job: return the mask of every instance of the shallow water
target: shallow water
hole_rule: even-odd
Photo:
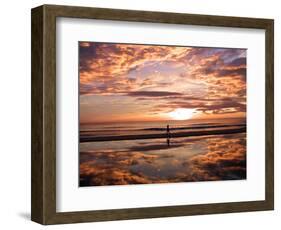
[[[96,124],[92,124],[80,125],[80,138],[91,136],[93,137],[98,136],[108,136],[131,135],[138,135],[160,133],[165,133],[168,124],[171,132],[175,133],[185,131],[189,131],[208,130],[236,128],[242,125],[245,125],[246,120],[239,118],[233,118],[229,119],[225,118],[225,119],[192,120],[180,121],[172,120],[174,121],[142,122],[130,122],[116,123]]]
[[[80,186],[118,185],[129,184],[141,184],[160,183],[181,182],[227,180],[237,180],[246,179],[246,133],[206,136],[178,138],[173,138],[169,140],[163,139],[131,140],[126,141],[94,142],[80,143]]]

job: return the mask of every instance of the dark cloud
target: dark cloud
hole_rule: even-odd
[[[244,67],[240,67],[242,68],[228,69],[224,69],[218,70],[218,76],[234,76],[239,75],[244,77],[245,79],[246,75],[246,68]]]
[[[246,64],[246,58],[244,57],[239,58],[235,59],[228,65],[233,66],[245,66]]]
[[[178,97],[176,98],[169,98],[169,101],[166,101],[166,103],[161,103],[156,106],[155,105],[156,110],[167,109],[167,108],[174,109],[179,108],[196,109],[197,111],[208,112],[215,114],[226,113],[242,112],[246,112],[246,104],[242,103],[244,100],[245,99],[241,99],[242,102],[239,101],[235,98],[198,98],[194,99],[191,97],[181,97],[183,98]],[[176,99],[177,100],[172,100],[172,99]]]
[[[97,50],[99,46],[99,44],[90,43],[80,42],[79,49],[79,71],[82,72],[86,72],[91,71],[91,66],[90,68],[91,60],[97,58]],[[84,46],[83,44],[88,44]]]
[[[183,95],[180,93],[175,92],[159,91],[133,91],[135,92],[131,92],[127,93],[128,96],[145,97],[159,97],[174,96]]]
[[[218,112],[224,109],[233,109],[235,110],[231,112],[245,112],[246,110],[246,105],[235,101],[230,101],[222,102],[218,101],[218,102],[211,105],[205,105],[200,108],[197,109],[200,111],[204,111],[202,112],[211,111],[216,111],[213,113],[220,113]],[[222,112],[224,112],[223,110]]]

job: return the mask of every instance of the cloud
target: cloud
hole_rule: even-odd
[[[180,97],[171,97],[164,100],[163,103],[159,103],[155,108],[156,110],[154,111],[159,111],[168,109],[172,110],[178,108],[197,109],[195,110],[200,111],[206,113],[216,114],[227,113],[246,112],[246,104],[244,103],[244,99],[230,98],[227,97],[223,98],[201,98],[199,97],[195,98],[182,96],[184,97],[178,96]],[[146,100],[146,98],[141,98],[141,100]]]
[[[128,96],[132,96],[149,97],[159,97],[174,96],[178,96],[183,94],[175,92],[161,91],[134,91],[132,92],[127,93]]]
[[[239,66],[237,67],[242,66],[246,66],[246,57],[239,57],[241,58],[234,59],[230,64],[230,66]]]
[[[144,63],[151,61],[165,61],[170,57],[176,55],[181,55],[181,53],[188,52],[189,48],[183,48],[164,46],[135,45],[125,44],[95,43],[91,43],[91,46],[88,47],[80,46],[80,81],[85,83],[92,79],[93,80],[99,77],[104,77],[113,78],[118,76],[122,78],[125,74],[127,74],[131,71],[135,71],[142,67]],[[86,72],[91,72],[91,77],[90,79],[85,76]]]
[[[246,49],[184,47],[149,45],[121,44],[90,42],[81,42],[79,48],[79,61],[80,95],[89,96],[93,95],[108,96],[122,96],[124,102],[130,103],[134,103],[136,107],[146,107],[147,115],[163,108],[162,113],[166,111],[169,104],[173,108],[181,106],[187,108],[196,108],[200,111],[221,114],[226,113],[245,112],[246,98]],[[101,108],[98,101],[91,106]],[[230,98],[232,102],[225,102],[222,98]],[[94,113],[87,117],[96,117]],[[150,110],[145,106],[150,104]]]
[[[246,68],[242,67],[241,68],[229,69],[223,69],[218,71],[218,76],[236,76],[236,75],[244,77],[246,76]]]

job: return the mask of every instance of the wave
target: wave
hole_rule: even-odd
[[[181,130],[198,129],[215,128],[232,127],[238,127],[242,126],[240,127],[246,126],[246,124],[233,124],[229,125],[209,125],[203,126],[205,125],[197,126],[193,126],[177,127],[169,127],[170,132],[171,131],[176,130]],[[166,131],[167,129],[167,127],[163,128],[147,128],[141,130],[156,131]]]

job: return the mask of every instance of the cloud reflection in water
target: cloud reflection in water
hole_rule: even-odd
[[[239,133],[241,134],[207,136],[180,138],[176,138],[172,139],[169,148],[165,139],[138,140],[130,141],[99,142],[91,143],[80,143],[80,186],[118,185],[133,184],[167,183],[176,182],[206,181],[225,180],[231,180],[246,179],[246,133]]]

